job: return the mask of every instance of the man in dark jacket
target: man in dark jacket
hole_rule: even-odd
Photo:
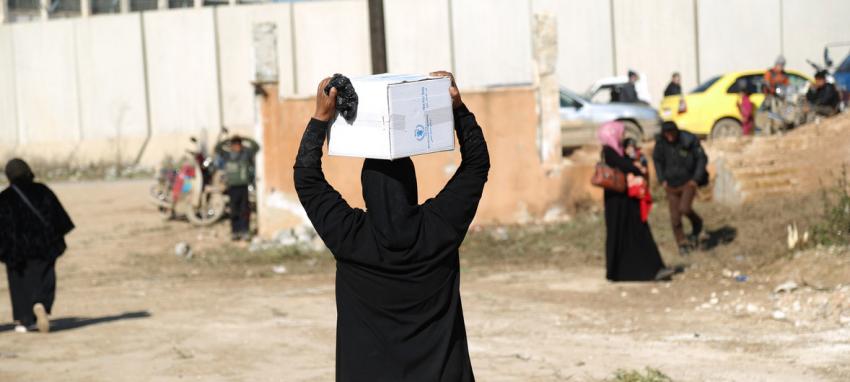
[[[75,226],[54,193],[45,185],[33,181],[34,176],[29,166],[23,160],[13,159],[5,166],[5,174],[11,186],[0,192],[0,262],[5,262],[12,305],[13,318],[16,324],[15,331],[25,332],[37,329],[42,332],[49,331],[49,316],[54,301],[56,284],[55,261],[64,253],[66,246],[64,238]]]
[[[678,95],[682,94],[680,82],[680,74],[677,72],[673,72],[670,82],[665,89],[664,93],[663,93],[665,97],[669,96]]]
[[[254,183],[255,165],[255,157],[260,148],[259,144],[253,139],[234,136],[230,139],[220,142],[215,149],[216,153],[222,160],[225,173],[225,177],[228,188],[227,192],[229,200],[232,240],[250,239],[250,218],[251,212],[249,200],[249,186]]]
[[[619,93],[618,102],[625,103],[637,103],[641,101],[638,97],[635,85],[639,78],[638,74],[635,72],[630,70],[628,73],[628,82],[620,86]]]
[[[834,85],[826,81],[827,72],[824,69],[815,73],[815,81],[809,90],[806,95],[809,117],[810,120],[817,116],[831,116],[837,113],[840,102],[840,97],[838,91]]]
[[[703,222],[692,206],[699,186],[707,184],[708,176],[706,169],[708,159],[697,137],[687,131],[680,131],[675,123],[671,121],[662,123],[662,133],[656,143],[653,154],[657,178],[666,191],[673,230],[677,242],[679,246],[680,253],[687,254],[696,243],[703,227]],[[688,239],[684,233],[682,221],[684,215],[691,221],[692,233]]]
[[[337,309],[336,382],[470,382],[474,380],[468,349],[460,292],[459,248],[475,215],[490,169],[489,155],[483,133],[474,116],[463,103],[453,79],[450,90],[456,133],[460,147],[461,162],[455,174],[435,197],[419,204],[414,164],[409,158],[389,160],[365,159],[361,174],[362,191],[366,210],[351,207],[328,182],[323,174],[321,159],[330,121],[333,117],[337,89],[324,90],[329,78],[318,86],[316,113],[304,133],[294,166],[294,180],[297,194],[312,224],[336,260],[336,301]],[[445,72],[436,72],[434,76],[452,76]]]

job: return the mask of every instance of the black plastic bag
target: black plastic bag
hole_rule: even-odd
[[[325,94],[329,94],[331,88],[337,88],[336,110],[342,115],[344,119],[350,123],[352,123],[356,117],[358,102],[358,97],[350,80],[342,74],[337,73],[333,75],[331,80],[324,89]]]

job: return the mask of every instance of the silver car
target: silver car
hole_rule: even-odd
[[[660,131],[661,120],[657,111],[648,105],[640,103],[594,103],[565,88],[560,88],[560,111],[562,138],[562,147],[577,147],[585,144],[594,143],[597,128],[602,124],[609,121],[622,121],[625,126],[625,136],[641,141],[654,138]]]

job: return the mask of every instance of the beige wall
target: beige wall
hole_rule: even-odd
[[[550,209],[556,207],[568,211],[577,200],[599,197],[599,193],[589,186],[592,165],[577,165],[553,171],[545,169],[538,160],[536,139],[537,127],[534,91],[529,88],[521,87],[463,94],[464,100],[476,117],[484,131],[491,157],[491,172],[476,218],[477,224],[513,223],[530,218],[540,218]],[[294,191],[292,167],[301,137],[314,108],[314,99],[295,100],[267,100],[263,105],[265,154],[264,171],[261,176],[265,202],[259,208],[261,235],[271,235],[280,229],[304,223],[303,213]],[[459,151],[448,153],[431,154],[414,157],[422,201],[435,195],[446,183],[460,163]],[[363,207],[360,183],[362,159],[324,156],[323,166],[327,180],[354,206]]]

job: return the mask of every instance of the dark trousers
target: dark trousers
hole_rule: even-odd
[[[684,245],[688,243],[684,233],[682,218],[684,215],[690,220],[691,226],[695,229],[701,229],[703,222],[699,215],[694,211],[692,206],[697,192],[697,186],[688,184],[676,187],[667,187],[666,192],[669,205],[669,209],[673,231],[676,240],[679,245]]]
[[[36,320],[33,311],[34,304],[41,302],[50,314],[55,296],[56,279],[55,268],[55,260],[29,259],[24,262],[13,266],[7,265],[7,276],[12,305],[13,319],[26,326],[34,324]]]
[[[228,187],[231,228],[233,234],[249,233],[250,227],[250,215],[251,213],[249,201],[249,194],[248,185],[242,186],[232,186]]]

